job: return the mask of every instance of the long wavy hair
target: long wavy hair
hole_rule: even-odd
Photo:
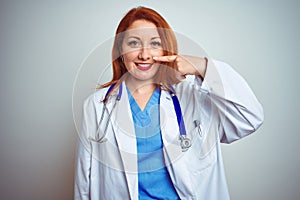
[[[152,9],[144,7],[138,7],[132,9],[123,17],[118,26],[116,32],[113,45],[112,52],[112,61],[113,75],[112,80],[100,86],[100,88],[104,88],[116,83],[114,89],[117,88],[121,81],[123,75],[127,73],[127,70],[122,60],[122,53],[121,46],[123,42],[124,36],[124,32],[137,20],[145,20],[150,22],[156,25],[161,41],[164,56],[171,55],[178,55],[178,50],[177,41],[174,32],[166,21],[162,16]],[[179,82],[179,80],[176,76],[174,67],[174,63],[170,62],[162,63],[160,65],[165,67],[160,67],[156,75],[156,82],[164,86],[168,90],[170,91],[169,84],[174,84]]]

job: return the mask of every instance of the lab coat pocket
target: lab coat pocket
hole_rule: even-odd
[[[216,149],[217,139],[213,132],[210,132],[206,130],[201,126],[203,125],[198,124],[191,132],[191,139],[192,145],[190,151],[193,157],[191,160],[193,167],[194,172],[200,172],[205,169],[211,166],[216,162],[217,158],[217,153]]]

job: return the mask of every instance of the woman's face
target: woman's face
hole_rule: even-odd
[[[142,20],[137,20],[126,30],[122,44],[121,49],[122,49],[123,61],[131,77],[141,81],[146,81],[153,80],[159,68],[159,63],[155,63],[153,59],[154,56],[163,56],[163,49],[161,45],[161,39],[157,30],[157,27],[152,23],[148,21]]]

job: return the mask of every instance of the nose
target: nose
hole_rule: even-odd
[[[151,58],[151,54],[150,50],[152,49],[146,47],[142,47],[144,48],[141,48],[138,56],[139,59],[145,61],[145,60],[149,60]]]

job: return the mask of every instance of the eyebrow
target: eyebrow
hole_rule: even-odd
[[[134,38],[140,40],[142,40],[137,36],[129,36],[128,39],[130,38]],[[156,39],[161,39],[160,36],[155,36],[151,38],[151,40]]]
[[[156,37],[152,37],[151,40],[155,39],[159,38],[157,39],[161,39],[160,36],[154,36]]]

